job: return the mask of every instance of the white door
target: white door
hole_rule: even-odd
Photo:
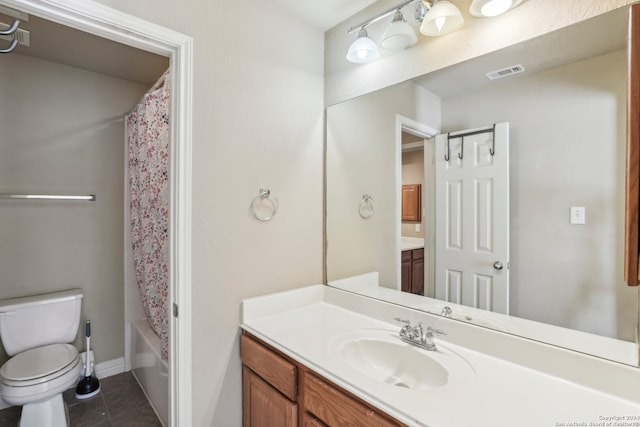
[[[435,151],[435,188],[436,196],[435,211],[435,259],[436,298],[442,300],[506,314],[509,314],[509,148],[508,123],[501,123],[486,129],[464,130],[436,136]]]

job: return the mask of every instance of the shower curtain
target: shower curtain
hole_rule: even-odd
[[[126,132],[129,159],[130,209],[130,218],[134,264],[138,287],[145,313],[151,327],[161,339],[161,356],[163,360],[168,361],[169,316],[168,309],[169,250],[168,229],[169,195],[168,169],[169,155],[169,97],[170,93],[168,73],[167,71],[142,99],[135,110],[126,116]]]

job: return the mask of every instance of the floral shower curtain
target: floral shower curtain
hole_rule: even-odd
[[[161,339],[161,356],[163,360],[168,361],[169,320],[168,315],[169,246],[168,225],[169,199],[168,165],[169,159],[169,99],[170,91],[167,71],[141,100],[135,111],[126,116],[126,133],[129,157],[130,209],[130,218],[134,264],[138,286],[145,313],[151,327]]]

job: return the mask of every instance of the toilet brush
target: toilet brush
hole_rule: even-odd
[[[84,378],[80,380],[78,384],[77,384],[75,397],[78,399],[84,399],[92,397],[96,395],[100,392],[100,384],[98,378],[92,375],[92,370],[90,358],[90,345],[91,325],[89,320],[87,320],[85,329],[86,333],[86,348],[85,367]]]

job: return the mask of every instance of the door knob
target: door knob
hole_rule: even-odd
[[[502,270],[503,268],[503,264],[499,261],[495,261],[493,265],[493,268],[497,270]]]

